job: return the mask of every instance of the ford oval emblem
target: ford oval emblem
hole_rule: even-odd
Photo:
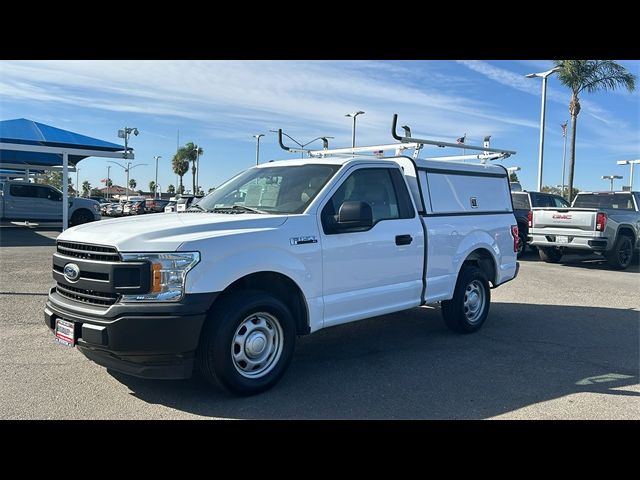
[[[78,279],[80,274],[80,270],[78,266],[73,263],[69,263],[64,266],[63,274],[64,272],[64,277],[68,280],[72,282],[77,280]]]

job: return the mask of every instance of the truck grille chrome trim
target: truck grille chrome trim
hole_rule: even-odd
[[[57,241],[57,252],[63,255],[78,258],[99,261],[120,261],[121,259],[117,250],[113,247],[94,245],[79,243],[75,242]]]

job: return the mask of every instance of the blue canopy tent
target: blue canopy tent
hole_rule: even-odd
[[[40,171],[57,169],[62,165],[63,175],[63,205],[68,205],[68,177],[69,165],[75,166],[81,160],[88,157],[105,157],[110,158],[133,159],[134,155],[130,148],[125,153],[125,147],[114,143],[108,142],[26,119],[0,120],[0,170]],[[63,230],[68,227],[68,209],[63,207]]]

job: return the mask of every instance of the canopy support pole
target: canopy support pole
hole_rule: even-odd
[[[62,202],[63,206],[62,219],[63,217],[62,231],[64,232],[68,227],[68,215],[69,211],[68,198],[68,154],[65,150],[63,153],[63,174],[62,185],[63,197]]]

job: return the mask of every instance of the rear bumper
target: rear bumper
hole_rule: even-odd
[[[48,328],[53,331],[57,317],[74,323],[75,340],[79,350],[90,359],[103,366],[123,373],[144,378],[167,379],[187,378],[191,376],[194,356],[199,340],[201,330],[209,308],[217,297],[216,293],[186,295],[182,301],[171,304],[116,304],[106,309],[91,309],[58,295],[52,288],[44,312],[44,321]]]
[[[530,245],[538,247],[561,247],[567,249],[573,249],[595,251],[604,251],[609,249],[609,239],[605,237],[584,236],[566,235],[568,242],[564,243],[560,243],[556,241],[558,235],[554,234],[545,234],[533,233],[531,236],[531,240]]]

